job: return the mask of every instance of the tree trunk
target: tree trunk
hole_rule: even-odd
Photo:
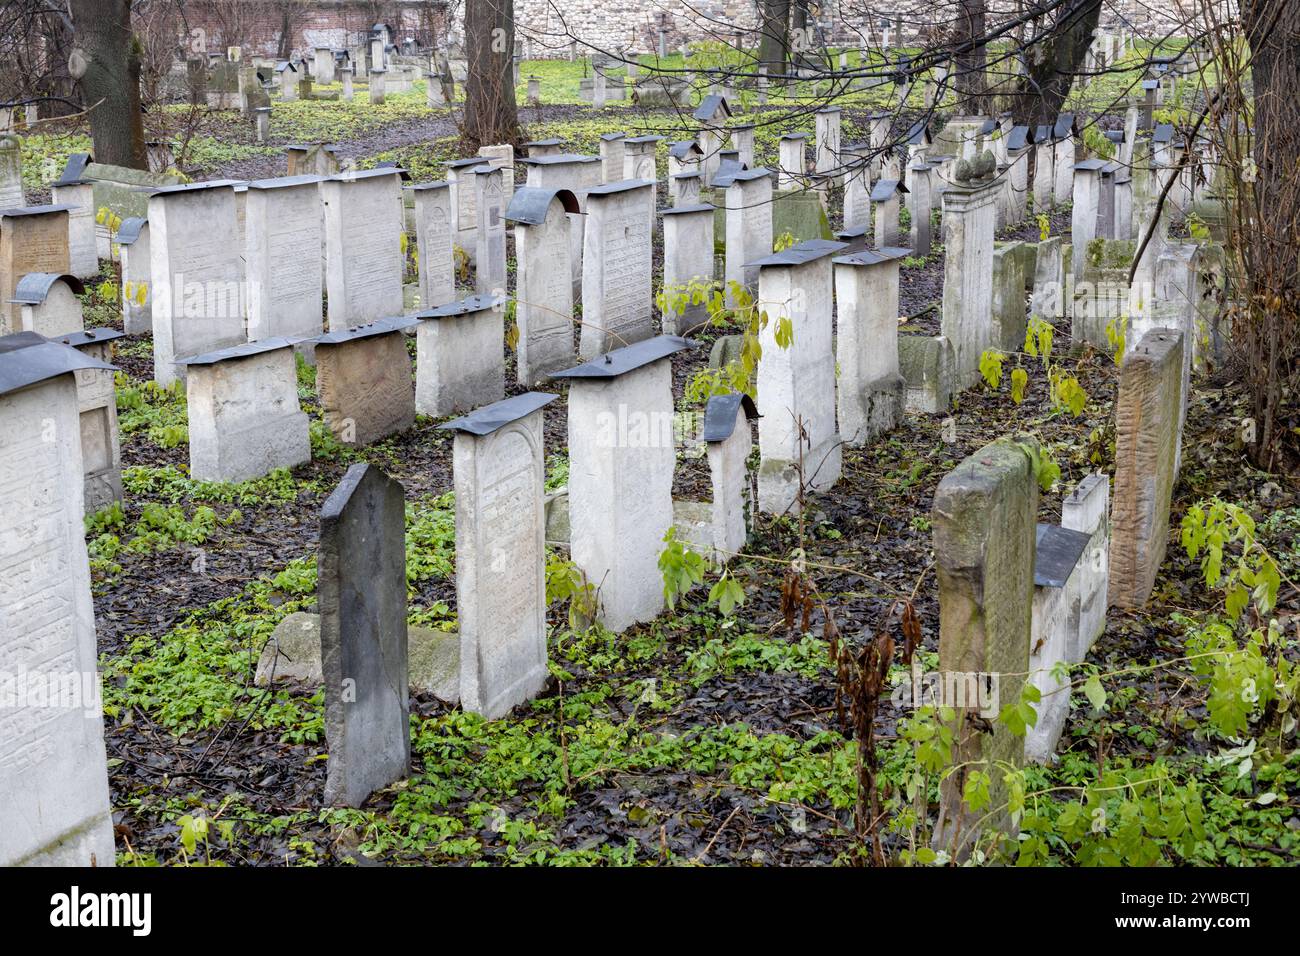
[[[469,147],[476,149],[484,145],[519,142],[519,132],[513,73],[514,28],[512,0],[467,0],[464,17],[467,58],[466,100],[463,135]]]
[[[957,25],[959,50],[954,57],[954,84],[958,99],[958,111],[966,115],[982,115],[985,111],[985,92],[986,46],[982,41],[986,28],[986,0],[960,0]]]
[[[148,168],[139,93],[139,56],[133,45],[131,26],[131,0],[70,0],[75,46],[71,71],[78,81],[83,101],[88,110],[95,158],[99,162],[141,169]]]
[[[761,0],[760,9],[761,16],[759,50],[758,54],[760,65],[765,67],[769,76],[776,76],[784,74],[789,48],[790,0]]]
[[[1074,76],[1082,67],[1097,27],[1102,7],[1102,0],[1072,0],[1060,9],[1058,18],[1049,36],[1034,44],[1028,50],[1028,77],[1011,97],[1011,110],[1016,124],[1033,126],[1054,123],[1069,93]]]
[[[1254,139],[1252,152],[1257,168],[1255,183],[1242,189],[1240,201],[1253,220],[1240,230],[1248,269],[1246,306],[1248,313],[1237,332],[1239,346],[1248,361],[1248,377],[1258,441],[1248,448],[1256,465],[1269,470],[1293,467],[1297,453],[1295,388],[1300,355],[1300,279],[1293,237],[1300,217],[1300,108],[1295,95],[1295,81],[1300,72],[1300,7],[1292,0],[1241,0],[1240,15],[1251,53],[1251,74],[1254,85]]]

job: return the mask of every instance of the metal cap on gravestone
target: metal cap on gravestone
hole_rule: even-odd
[[[406,315],[387,318],[342,330],[330,332],[304,340],[326,345],[343,344],[375,336],[399,332],[418,325],[419,320],[416,315]]]
[[[47,273],[26,273],[17,283],[13,296],[9,301],[13,303],[28,305],[38,305],[44,303],[56,282],[65,282],[74,294],[81,295],[85,293],[85,286],[79,278],[69,274]]]
[[[746,393],[730,393],[711,397],[706,405],[704,423],[701,437],[704,442],[718,442],[729,438],[734,431],[739,412],[743,409],[747,419],[751,420],[760,417],[753,399]]]
[[[530,391],[476,409],[465,415],[437,426],[438,430],[459,431],[482,437],[491,433],[538,410],[558,398],[556,394]]]
[[[35,332],[25,331],[0,337],[0,397],[57,376],[83,369],[95,369],[116,370],[116,366],[88,357],[75,348],[47,339]]]
[[[544,222],[552,201],[559,198],[566,212],[576,214],[580,213],[578,200],[572,191],[565,189],[548,189],[536,187],[521,187],[515,191],[504,215],[505,221],[529,225],[538,225]]]
[[[141,217],[129,217],[121,221],[114,241],[120,246],[129,246],[134,244],[139,238],[147,224],[147,218]]]
[[[900,247],[884,247],[877,249],[865,249],[834,258],[833,263],[838,265],[861,266],[871,266],[904,258],[912,254],[912,249]]]
[[[846,243],[829,240],[815,239],[802,242],[781,251],[744,264],[746,268],[757,267],[788,267],[802,265],[832,254],[843,251],[846,247]]]
[[[124,331],[111,328],[96,328],[72,333],[67,335],[55,337],[52,341],[78,349],[104,344],[125,337],[126,333]]]
[[[1085,533],[1046,523],[1038,523],[1036,527],[1036,543],[1034,573],[1035,586],[1059,588],[1064,586],[1091,540],[1091,536]]]
[[[725,97],[720,94],[709,94],[703,98],[701,102],[692,115],[694,119],[706,122],[720,122],[732,115],[732,111]]]
[[[692,140],[679,141],[671,143],[668,150],[668,155],[676,160],[688,161],[693,154],[696,156],[703,156],[703,150],[696,141]]]
[[[613,350],[570,369],[554,372],[549,376],[553,379],[604,379],[615,378],[687,349],[695,347],[697,343],[692,340],[676,336],[662,335]]]
[[[405,493],[402,485],[372,465],[353,464],[322,507],[318,578],[318,603],[321,616],[321,654],[325,691],[325,728],[328,750],[328,764],[324,798],[326,805],[359,806],[375,791],[402,779],[409,771],[410,743],[408,709],[407,593],[405,551]]]
[[[898,180],[890,179],[883,179],[878,181],[873,186],[870,198],[872,202],[884,202],[894,198],[896,193],[908,193],[910,190]]]

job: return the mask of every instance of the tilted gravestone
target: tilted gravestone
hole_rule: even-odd
[[[1109,604],[1123,608],[1143,607],[1151,593],[1168,540],[1170,503],[1177,476],[1183,396],[1183,333],[1165,328],[1147,332],[1136,347],[1124,356],[1116,404],[1117,436],[1110,553]]]
[[[439,427],[454,432],[453,458],[456,507],[456,585],[460,642],[460,696],[463,709],[495,720],[536,695],[548,681],[546,627],[543,407],[557,396],[530,392],[483,407]]]
[[[943,827],[935,832],[935,848],[948,848],[957,832],[959,854],[985,826],[1013,830],[1005,809],[1005,785],[993,762],[1024,763],[1024,739],[996,720],[1002,707],[1019,700],[1029,663],[1035,556],[1038,486],[1030,455],[1013,440],[999,439],[977,451],[942,479],[936,491],[932,511],[940,609],[939,668],[947,686],[962,692],[940,702],[954,710],[952,762],[957,769],[940,784]],[[991,806],[974,812],[963,801],[965,782],[974,770],[990,776]]]
[[[0,721],[0,865],[114,865],[114,841],[98,679],[95,628],[85,536],[78,389],[72,372],[110,367],[30,332],[0,337],[0,672],[14,697]]]
[[[321,658],[325,689],[325,731],[329,754],[324,800],[327,805],[359,806],[375,791],[402,779],[409,771],[408,668],[405,550],[405,496],[403,486],[370,464],[353,464],[322,507],[318,578],[318,600],[321,616]]]

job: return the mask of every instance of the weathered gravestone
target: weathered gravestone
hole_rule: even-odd
[[[695,295],[712,284],[714,253],[714,209],[710,204],[678,205],[663,212],[664,240],[663,295],[665,300],[661,311],[664,334],[685,335],[693,327],[707,321],[707,301],[692,303],[692,283],[696,286]]]
[[[940,609],[939,668],[945,679],[945,698],[940,703],[954,709],[952,763],[957,769],[940,783],[942,826],[934,834],[935,848],[949,849],[956,833],[958,854],[962,854],[985,826],[1014,831],[1005,809],[1006,789],[993,762],[1024,763],[1024,739],[996,720],[1003,706],[1018,701],[1029,665],[1038,486],[1030,455],[1013,440],[1003,438],[983,447],[942,479],[936,491],[932,511]],[[990,807],[973,812],[963,801],[964,784],[974,770],[990,775]]]
[[[468,258],[473,265],[477,254],[477,233],[478,223],[476,178],[473,171],[488,163],[481,157],[471,157],[447,162],[447,175],[455,224],[453,242]]]
[[[402,209],[400,168],[384,167],[365,171],[351,171],[326,179],[319,185],[325,206],[325,238],[328,267],[327,272],[328,328],[333,332],[399,314],[403,309],[402,281],[405,263],[400,242],[404,227],[397,214]]]
[[[992,256],[992,301],[991,306],[992,328],[991,344],[993,348],[1014,353],[1023,347],[1027,324],[1023,247],[1021,242],[997,243]]]
[[[693,344],[678,337],[661,336],[618,349],[554,376],[571,382],[568,400],[569,484],[572,559],[592,586],[598,589],[601,606],[598,619],[615,634],[656,616],[664,605],[663,582],[658,566],[664,536],[673,523],[672,484],[676,457],[670,356]]]
[[[20,208],[26,205],[22,179],[22,167],[21,140],[17,135],[9,133],[0,133],[0,209]]]
[[[82,304],[78,296],[85,292],[84,284],[75,276],[50,273],[29,273],[20,280],[15,290],[12,302],[21,306],[20,325],[22,331],[32,331],[49,338],[57,337],[84,330]]]
[[[1110,524],[1109,503],[1110,481],[1107,475],[1096,473],[1082,479],[1071,494],[1062,501],[1062,527],[1088,535],[1089,541],[1080,564],[1080,589],[1082,594],[1078,629],[1067,650],[1069,661],[1082,661],[1105,628],[1108,597]]]
[[[324,420],[337,440],[347,445],[364,446],[411,427],[415,417],[415,395],[411,361],[404,332],[418,322],[413,316],[378,321],[353,329],[325,334],[315,340],[318,391]]]
[[[461,708],[495,720],[536,695],[547,683],[545,556],[543,407],[557,396],[531,392],[485,406],[439,427],[454,431],[453,459],[456,506],[456,571],[457,607],[461,644]]]
[[[1146,332],[1136,347],[1124,356],[1116,402],[1117,438],[1110,555],[1109,604],[1123,608],[1140,608],[1148,600],[1167,546],[1170,502],[1177,477],[1183,397],[1183,333],[1162,328]]]
[[[402,779],[409,771],[408,669],[405,549],[405,497],[402,485],[368,463],[352,465],[322,508],[317,597],[321,614],[321,658],[325,689],[325,732],[329,752],[324,801],[327,805],[359,806],[375,791]]]
[[[765,412],[759,423],[761,462],[758,479],[760,510],[773,514],[798,513],[802,489],[810,491],[826,490],[839,480],[841,465],[841,441],[836,425],[835,368],[832,328],[832,256],[845,248],[841,242],[810,240],[748,264],[760,270],[757,307],[768,314],[769,320],[760,332],[761,358],[758,364],[757,387]],[[777,344],[777,337],[782,325],[788,325],[793,341],[787,349]]]
[[[570,264],[570,226],[568,216],[578,212],[578,201],[570,190],[525,187],[516,191],[504,218],[514,225],[516,260],[516,320],[518,331],[516,350],[516,379],[522,386],[531,387],[551,372],[570,366],[575,355],[574,340],[573,297]]]
[[[139,217],[124,219],[119,228],[117,238],[120,252],[121,270],[121,287],[124,329],[128,335],[138,335],[151,331],[151,311],[149,300],[151,285],[149,232],[147,219]]]
[[[247,343],[181,360],[186,367],[191,476],[197,480],[239,482],[260,477],[277,468],[290,468],[311,460],[308,419],[299,406],[293,342],[280,338]]]
[[[178,378],[180,361],[186,357],[217,350],[246,341],[241,284],[243,249],[239,241],[234,183],[229,180],[161,188],[149,198],[151,277],[150,299],[154,350],[154,378],[163,385]]]
[[[72,372],[103,368],[110,376],[112,368],[30,332],[0,337],[0,697],[12,697],[0,722],[0,865],[113,866],[114,844],[98,675],[95,627],[85,535],[78,388]]]
[[[998,182],[987,178],[977,179],[973,173],[950,186],[942,193],[945,258],[942,313],[942,332],[952,345],[956,378],[960,388],[972,387],[980,378],[979,360],[983,351],[992,345],[992,264]],[[991,167],[991,154],[985,154],[985,168]]]
[[[815,157],[814,168],[817,173],[831,175],[838,180],[839,158],[841,147],[841,109],[836,106],[828,106],[818,110],[815,115]]]
[[[248,339],[253,340],[281,337],[317,336],[322,330],[322,276],[319,264],[322,243],[319,175],[302,175],[250,182],[246,203],[245,234],[246,248],[245,259],[248,288]]]
[[[580,356],[587,358],[649,338],[653,333],[651,308],[652,240],[647,210],[654,184],[644,180],[630,180],[590,189],[587,194],[582,283],[583,323],[580,336]]]
[[[712,489],[711,529],[710,543],[715,561],[723,565],[745,545],[754,511],[748,465],[753,440],[751,420],[758,418],[757,409],[749,395],[730,393],[711,397],[706,406],[702,440],[706,442]]]
[[[504,188],[501,168],[483,164],[474,170],[476,197],[476,291],[481,294],[505,295],[506,290],[506,240],[504,215],[508,198]]]
[[[771,253],[774,236],[772,178],[769,169],[761,168],[737,172],[725,191],[725,293],[727,305],[734,309],[738,304],[733,282],[746,289],[752,297],[758,290],[758,261]]]
[[[619,181],[625,178],[637,178],[624,176],[625,132],[609,132],[600,135],[599,150],[602,169],[602,183],[606,184]]]
[[[20,332],[22,305],[13,302],[18,283],[25,274],[36,272],[64,274],[69,272],[68,236],[68,208],[51,205],[0,210],[0,333]]]
[[[84,471],[86,513],[91,514],[112,503],[123,499],[120,450],[114,372],[108,367],[80,368],[75,373],[77,378],[82,456]],[[113,356],[113,342],[123,337],[123,332],[108,327],[77,332],[57,339],[62,344],[74,348],[85,357],[108,366]]]
[[[566,189],[574,194],[582,214],[570,213],[570,263],[574,298],[582,295],[582,287],[585,213],[587,209],[587,196],[590,189],[600,185],[601,165],[599,157],[564,153],[551,153],[536,156],[530,149],[530,157],[525,161],[528,167],[527,186],[542,189]]]
[[[440,417],[500,400],[504,394],[504,297],[491,295],[475,295],[464,300],[417,313],[416,410],[422,414]]]
[[[51,186],[51,195],[53,203],[68,207],[69,251],[69,267],[66,271],[82,279],[92,278],[100,272],[96,242],[96,213],[93,184],[82,179],[72,182],[59,182]]]
[[[838,333],[836,339],[836,357],[839,374],[837,401],[839,430],[848,445],[857,447],[902,422],[907,387],[899,369],[898,330],[899,262],[910,250],[892,247],[839,257],[833,260],[837,302]]]
[[[415,239],[420,272],[420,305],[426,309],[444,305],[456,298],[455,254],[452,250],[452,236],[454,220],[451,204],[451,190],[445,182],[422,182],[406,188],[415,196]]]

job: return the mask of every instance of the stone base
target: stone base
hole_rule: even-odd
[[[113,822],[110,813],[106,812],[91,817],[78,827],[70,831],[23,859],[0,862],[7,866],[46,867],[110,867],[115,865],[115,852]]]
[[[876,436],[892,430],[901,422],[906,405],[908,386],[902,375],[870,383],[862,389],[861,406],[863,410],[863,420],[853,435],[845,435],[845,444],[860,448]]]
[[[308,415],[303,411],[260,421],[257,425],[238,432],[218,435],[215,447],[205,444],[197,446],[191,437],[191,475],[195,480],[234,482],[246,481],[261,477],[278,468],[291,468],[311,461]]]
[[[320,646],[320,618],[318,614],[294,612],[277,625],[258,662],[254,682],[256,686],[266,686],[273,680],[295,679],[312,685],[323,682]],[[431,693],[449,705],[459,702],[459,671],[460,649],[458,633],[408,625],[408,665],[410,685],[413,691]]]
[[[899,335],[898,342],[900,372],[906,384],[905,407],[908,412],[931,414],[947,413],[956,386],[953,353],[945,336],[930,337]]]
[[[763,459],[758,472],[759,511],[770,514],[798,513],[798,494],[800,486],[799,462],[776,459]],[[809,494],[828,489],[837,482],[841,473],[842,446],[839,435],[835,435],[815,448],[805,452],[803,463],[805,493]]]

